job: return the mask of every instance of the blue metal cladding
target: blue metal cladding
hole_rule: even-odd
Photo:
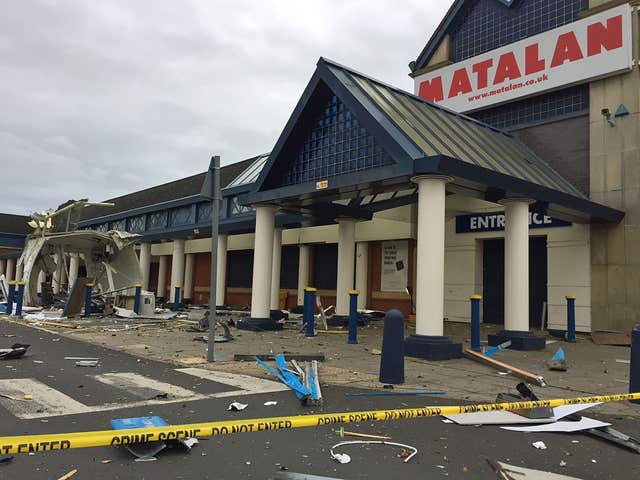
[[[112,230],[122,231],[126,231],[126,219],[122,219],[114,221],[113,221],[109,223],[109,229]]]
[[[583,84],[498,106],[469,114],[470,116],[499,129],[509,129],[519,126],[538,123],[553,119],[575,115],[589,110],[589,84]]]
[[[146,225],[146,217],[143,213],[143,215],[139,215],[128,218],[127,223],[128,221],[128,226],[127,231],[133,233],[141,233],[145,231]]]
[[[206,222],[211,220],[212,206],[211,202],[204,202],[197,205],[197,223],[201,223]]]
[[[588,9],[588,0],[523,0],[515,2],[512,6],[507,6],[495,0],[476,0],[469,3],[449,29],[451,40],[452,62],[459,62],[466,59],[540,33],[559,27],[577,20],[580,12]]]
[[[181,225],[185,225],[190,224],[195,222],[194,214],[194,210],[192,205],[188,205],[170,210],[171,225],[174,226]]]
[[[148,217],[148,223],[147,230],[155,230],[162,229],[167,227],[167,211],[165,210],[163,211],[159,211],[151,213]]]
[[[315,119],[313,128],[305,137],[302,146],[297,155],[289,164],[282,179],[281,186],[285,186],[326,179],[329,177],[379,167],[390,164],[392,160],[355,117],[336,96],[332,96],[324,106],[319,116]]]

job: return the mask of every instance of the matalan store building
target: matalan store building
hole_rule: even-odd
[[[417,331],[407,339],[407,354],[435,359],[461,355],[461,347],[444,336],[444,321],[469,322],[469,295],[482,294],[482,321],[503,325],[504,331],[489,339],[492,344],[508,338],[522,348],[544,348],[544,339],[533,334],[545,312],[550,328],[566,328],[566,295],[575,295],[578,330],[628,329],[638,321],[640,281],[640,193],[638,43],[638,11],[633,3],[574,0],[456,0],[410,69],[416,85],[412,95],[344,66],[322,58],[271,153],[223,168],[224,198],[218,247],[218,304],[251,305],[250,327],[269,329],[272,309],[301,304],[304,285],[317,287],[325,305],[334,304],[339,318],[348,315],[348,291],[357,288],[360,308],[413,310],[406,288],[413,292]],[[165,298],[172,295],[172,284],[184,284],[186,297],[203,304],[208,297],[210,205],[198,194],[203,177],[193,177],[155,188],[161,195],[154,200],[154,188],[120,199],[129,207],[87,218],[83,226],[124,229],[142,234],[141,261],[146,286]]]

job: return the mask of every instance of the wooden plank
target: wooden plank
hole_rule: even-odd
[[[300,354],[284,353],[287,360],[307,361],[311,361],[315,360],[320,361],[325,361],[325,353],[305,354]],[[234,354],[234,361],[253,361],[255,356],[261,360],[266,361],[275,361],[275,354]]]
[[[93,282],[93,278],[83,277],[78,277],[75,281],[68,296],[64,306],[62,316],[72,316],[81,313],[85,303],[86,293],[86,285]]]
[[[468,349],[463,352],[467,358],[480,362],[497,369],[505,371],[509,371],[516,376],[535,383],[541,386],[546,386],[546,383],[543,377],[533,374],[521,369],[519,369],[510,365],[496,360],[481,353]]]

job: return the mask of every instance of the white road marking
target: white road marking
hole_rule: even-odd
[[[176,371],[215,382],[233,386],[241,389],[240,391],[224,392],[217,394],[219,397],[226,396],[232,396],[242,394],[244,395],[285,391],[289,389],[286,385],[274,381],[263,379],[241,374],[209,370],[200,368],[190,367],[192,368],[184,368],[176,369]]]
[[[16,401],[0,397],[0,404],[15,416],[21,418],[33,418],[66,415],[92,412],[92,408],[85,405],[57,390],[33,378],[21,378],[17,379],[0,379],[0,392],[16,398],[21,398],[25,395],[32,395],[32,401]]]
[[[17,401],[0,397],[0,404],[16,417],[23,419],[32,419],[142,407],[163,405],[181,402],[190,402],[200,400],[285,391],[289,388],[281,383],[245,375],[215,371],[198,368],[181,368],[176,371],[195,377],[237,388],[233,390],[209,394],[202,394],[171,384],[163,382],[132,372],[109,373],[89,376],[97,381],[115,388],[125,390],[145,400],[117,403],[108,403],[100,405],[86,405],[35,379],[0,379],[0,392],[20,399],[25,395],[32,395],[33,401]],[[158,394],[168,393],[168,398],[153,398]]]
[[[186,399],[199,396],[196,392],[174,385],[156,380],[152,378],[131,372],[121,372],[117,373],[108,373],[90,376],[99,382],[118,388],[125,390],[133,395],[143,399],[153,399],[158,395],[167,394],[168,398],[182,399]]]

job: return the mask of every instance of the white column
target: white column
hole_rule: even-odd
[[[501,202],[505,207],[505,270],[504,274],[505,282],[504,300],[505,304],[505,330],[512,331],[529,331],[529,206],[530,201],[526,199],[508,199]]]
[[[298,279],[297,305],[304,305],[304,291],[305,287],[309,286],[309,273],[310,245],[299,245],[299,256]]]
[[[142,288],[144,291],[148,291],[149,287],[150,268],[151,262],[151,243],[141,243],[140,248],[140,254],[139,261],[141,273],[142,282]]]
[[[444,263],[445,241],[445,206],[446,184],[452,179],[448,177],[436,175],[427,175],[411,178],[418,186],[417,238],[416,281],[415,297],[416,311],[416,335],[443,336],[444,304]]]
[[[19,282],[22,281],[24,266],[24,264],[22,263],[16,263],[16,269],[15,280]]]
[[[78,276],[80,260],[78,253],[70,253],[69,274],[69,288],[72,288]]]
[[[42,293],[42,283],[44,283],[46,279],[46,275],[44,270],[41,270],[38,275],[37,286],[37,293]]]
[[[356,245],[356,264],[355,285],[355,289],[359,291],[358,300],[358,309],[365,309],[366,305],[368,282],[368,242],[358,242]]]
[[[270,309],[271,277],[274,233],[275,223],[275,214],[276,208],[268,205],[260,205],[256,207],[256,223],[254,245],[254,262],[252,284],[251,311],[251,318],[270,318]]]
[[[186,254],[185,259],[184,282],[183,289],[183,299],[192,299],[192,294],[193,280],[194,270],[195,254],[191,253],[190,254]]]
[[[16,261],[15,258],[8,258],[6,263],[5,276],[7,282],[12,281],[14,278],[15,265]]]
[[[282,233],[282,229],[274,228],[273,243],[272,270],[271,279],[271,289],[270,310],[279,310],[280,281],[281,265],[281,255]]]
[[[355,250],[355,220],[351,219],[338,219],[338,242],[337,281],[336,304],[336,315],[345,316],[349,316],[349,291],[354,289]]]
[[[217,254],[216,299],[216,305],[221,306],[225,305],[226,281],[227,259],[228,235],[224,234],[220,234],[218,237],[217,248]]]
[[[162,297],[164,298],[166,290],[166,282],[168,263],[168,255],[162,255],[159,257],[158,280],[156,294],[157,297]]]
[[[60,289],[62,274],[63,267],[62,266],[62,262],[58,254],[54,254],[54,259],[56,264],[56,268],[52,276],[52,291],[54,295],[60,293]]]
[[[175,299],[175,286],[183,287],[184,282],[185,264],[185,239],[176,239],[173,243],[172,265],[171,270],[170,300],[172,303]]]
[[[6,259],[0,259],[0,273],[4,274],[5,273],[6,265]]]

